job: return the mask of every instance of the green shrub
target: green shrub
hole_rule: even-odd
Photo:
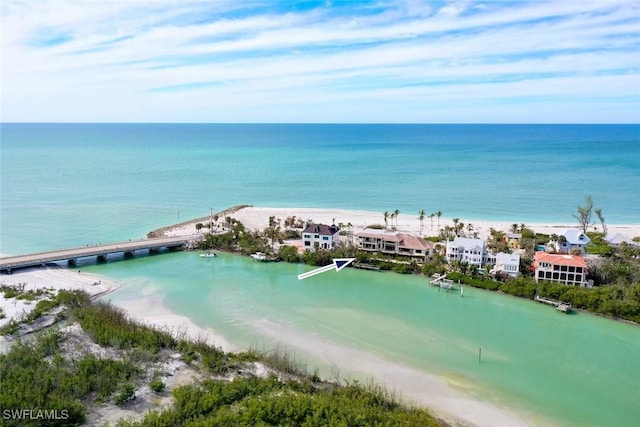
[[[164,390],[166,385],[165,384],[160,378],[156,377],[155,377],[150,381],[149,385],[150,389],[156,393],[160,393]]]
[[[130,384],[124,384],[120,389],[118,393],[114,399],[114,403],[119,406],[131,401],[135,400],[136,396],[135,395],[135,388]]]
[[[279,248],[278,255],[283,261],[287,262],[296,263],[300,261],[300,258],[298,254],[298,249],[293,246],[284,245]]]

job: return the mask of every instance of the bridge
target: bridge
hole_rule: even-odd
[[[165,248],[174,250],[179,249],[189,242],[201,239],[202,235],[191,235],[189,236],[167,237],[137,240],[117,243],[104,244],[45,252],[14,256],[0,258],[0,272],[10,273],[14,269],[38,266],[44,266],[48,263],[66,261],[69,266],[75,266],[78,258],[91,257],[96,256],[98,261],[106,261],[106,257],[110,254],[123,253],[125,258],[134,257],[135,251],[142,250],[147,250],[151,253],[160,251],[160,249]]]

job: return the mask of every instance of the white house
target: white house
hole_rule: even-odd
[[[480,239],[456,237],[453,241],[447,241],[446,248],[446,258],[448,262],[459,261],[482,267],[486,262],[485,240]]]
[[[500,272],[508,274],[510,276],[514,277],[519,274],[520,258],[520,253],[506,253],[500,252],[495,255],[495,265],[491,272]]]
[[[513,276],[517,276],[519,272],[520,256],[518,253],[505,253],[501,252],[496,254],[487,251],[485,241],[481,239],[457,237],[452,241],[448,241],[446,247],[446,258],[448,262],[459,261],[468,263],[477,267],[493,266],[492,272],[503,272]]]
[[[340,229],[335,225],[315,224],[311,224],[306,227],[302,233],[303,247],[302,245],[303,250],[315,251],[317,249],[323,249],[330,250],[335,248],[339,241],[339,233]]]
[[[559,238],[561,236],[565,238],[550,242],[550,246],[554,248],[557,253],[571,253],[575,250],[578,250],[582,254],[586,245],[590,243],[590,239],[583,231],[576,229],[563,229],[558,234]]]
[[[356,234],[357,241],[359,248],[365,251],[408,256],[410,257],[427,259],[432,256],[435,247],[435,243],[427,241],[420,237],[409,234],[398,232],[390,232],[385,230],[375,229],[366,229]]]
[[[610,234],[605,237],[605,239],[608,243],[610,245],[615,247],[619,247],[622,243],[625,243],[630,246],[634,246],[638,245],[635,242],[624,235],[620,233],[618,233],[614,235]]]

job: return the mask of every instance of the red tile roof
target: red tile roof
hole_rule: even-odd
[[[534,268],[539,267],[540,263],[544,262],[548,263],[552,265],[562,265],[580,267],[587,269],[586,261],[582,257],[574,255],[552,254],[539,251],[541,252],[536,252],[534,260]]]

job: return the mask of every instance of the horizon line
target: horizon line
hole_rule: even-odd
[[[560,126],[569,125],[573,126],[578,125],[584,126],[597,125],[640,125],[640,122],[635,123],[629,122],[591,122],[587,123],[581,122],[185,122],[167,122],[155,121],[157,122],[135,121],[120,122],[112,121],[62,121],[58,122],[50,121],[9,121],[11,122],[0,121],[0,125],[11,124],[57,124],[92,125],[99,124],[138,125],[142,124],[147,125],[396,125],[400,126],[405,125],[517,125],[558,125]]]

